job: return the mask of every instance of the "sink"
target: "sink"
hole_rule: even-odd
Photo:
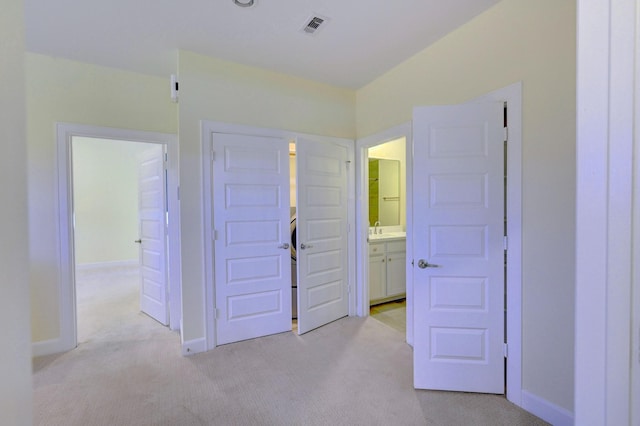
[[[375,234],[369,235],[369,241],[383,240],[387,239],[406,238],[406,232],[401,231],[397,231],[395,232],[388,232],[380,234]]]

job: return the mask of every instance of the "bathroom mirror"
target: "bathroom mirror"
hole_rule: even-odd
[[[380,226],[392,226],[400,224],[400,162],[396,160],[373,158],[369,158],[369,220],[370,226],[374,226],[377,221]]]

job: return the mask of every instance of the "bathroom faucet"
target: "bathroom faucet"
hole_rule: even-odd
[[[374,224],[374,234],[378,234],[378,226],[381,226],[380,221],[376,221]]]

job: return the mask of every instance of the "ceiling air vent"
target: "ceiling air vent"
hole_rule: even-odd
[[[315,14],[306,20],[304,25],[302,29],[303,32],[310,35],[315,35],[319,30],[325,26],[328,21],[328,18],[319,14]]]

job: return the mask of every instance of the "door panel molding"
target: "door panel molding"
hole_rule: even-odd
[[[504,159],[503,102],[492,102],[416,107],[413,112],[414,158],[420,165],[413,169],[414,191],[414,254],[421,259],[414,273],[414,384],[415,388],[501,394],[505,392],[503,347],[504,339],[505,272],[504,263]],[[486,175],[487,185],[475,188],[482,194],[471,194],[471,200],[481,195],[487,199],[487,203],[433,203],[432,186],[428,183],[435,178],[456,177],[466,173]],[[448,301],[455,309],[434,306],[443,287],[437,282],[450,281],[466,283],[480,279],[486,283],[480,295],[481,309],[469,309],[467,287],[462,285],[448,287]],[[435,268],[427,267],[429,263],[436,264]]]
[[[211,157],[212,134],[219,133],[280,138],[284,138],[292,142],[298,138],[310,139],[322,143],[333,143],[347,148],[348,161],[351,166],[347,169],[348,213],[348,222],[351,228],[348,238],[348,247],[349,283],[355,283],[356,278],[355,235],[353,231],[355,227],[355,177],[354,140],[335,137],[309,134],[283,129],[266,128],[202,120],[201,126],[202,186],[204,229],[204,266],[205,286],[204,293],[206,350],[211,350],[217,346],[215,328],[216,313],[215,298],[215,271],[213,263],[213,225],[211,220],[213,211],[211,178],[213,173]],[[353,290],[349,295],[349,315],[356,315],[356,298]],[[191,347],[183,342],[183,354],[190,354],[195,353]]]

